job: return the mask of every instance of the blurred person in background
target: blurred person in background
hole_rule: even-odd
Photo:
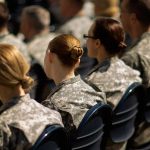
[[[123,26],[125,30],[131,37],[133,41],[132,45],[128,48],[126,53],[122,56],[122,60],[128,65],[133,68],[139,71],[141,76],[143,85],[148,88],[147,97],[148,100],[150,96],[149,92],[150,88],[150,0],[122,0],[121,7],[121,19]],[[131,141],[130,143],[131,147],[131,149],[139,149],[137,148],[148,143],[150,143],[150,124],[146,122],[143,122],[137,127],[135,135]]]
[[[31,70],[31,74],[35,74],[35,77],[33,78],[37,78],[37,85],[35,95],[35,99],[40,102],[46,98],[49,91],[54,85],[54,83],[53,82],[48,80],[45,74],[43,69],[44,63],[45,50],[50,40],[54,38],[57,35],[54,33],[50,32],[50,26],[49,28],[50,22],[50,15],[49,11],[42,7],[37,5],[34,5],[26,7],[22,10],[20,26],[20,31],[25,37],[26,41],[28,41],[27,43],[29,54],[31,55],[33,63],[32,66]]]
[[[122,58],[122,59],[126,64],[135,69],[139,71],[140,71],[141,74],[140,75],[143,80],[143,84],[147,87],[149,87],[150,85],[150,0],[123,0],[121,4],[121,20],[125,31],[129,34],[132,39],[133,42],[131,46],[128,48],[127,53],[124,54]]]
[[[25,44],[26,43],[24,43],[19,39],[15,36],[9,32],[8,27],[9,16],[10,17],[9,11],[6,4],[2,2],[0,2],[0,43],[7,43],[15,45],[20,51],[22,53],[29,63],[30,63],[31,60],[27,50],[27,48]]]
[[[60,0],[60,12],[62,16],[66,21],[57,31],[61,33],[70,34],[74,35],[76,37],[80,40],[81,44],[81,45],[84,49],[84,53],[82,59],[81,57],[81,62],[79,67],[76,72],[80,74],[81,75],[86,74],[96,63],[96,61],[94,59],[90,58],[87,57],[87,50],[85,46],[85,41],[83,38],[83,34],[86,33],[87,33],[88,29],[92,23],[92,21],[89,16],[86,15],[83,9],[84,4],[84,0]]]
[[[120,12],[119,4],[119,0],[90,0],[93,2],[94,6],[94,12],[95,16],[98,16],[111,17],[115,19],[119,20]]]

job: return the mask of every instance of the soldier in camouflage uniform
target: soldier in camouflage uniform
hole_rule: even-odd
[[[123,0],[121,4],[121,20],[124,28],[126,32],[130,35],[132,40],[133,40],[133,44],[128,48],[126,53],[122,56],[122,60],[128,65],[133,68],[139,71],[142,79],[142,82],[146,88],[150,88],[150,0]],[[139,125],[139,129],[135,130],[137,131],[133,140],[132,146],[136,148],[135,149],[143,144],[150,142],[150,124],[146,123],[147,122],[143,122]]]
[[[81,76],[75,76],[74,74],[75,68],[79,65],[80,57],[81,57],[83,53],[83,49],[80,47],[80,43],[74,36],[70,35],[60,35],[50,42],[50,43],[47,50],[45,58],[45,71],[48,77],[53,79],[57,86],[56,87],[50,94],[48,97],[42,104],[48,107],[56,110],[60,112],[62,117],[64,126],[66,127],[68,131],[72,134],[78,127],[83,117],[87,111],[89,109],[94,105],[99,102],[105,101],[105,96],[103,92],[102,92],[97,88],[98,91],[83,81],[80,77]]]
[[[81,61],[80,65],[77,69],[76,72],[82,76],[83,75],[87,73],[97,62],[93,59],[88,57],[87,54],[87,50],[85,47],[85,41],[83,38],[83,34],[87,33],[89,27],[91,26],[92,22],[91,18],[88,17],[90,16],[86,16],[83,10],[84,0],[60,0],[60,11],[61,13],[63,18],[65,18],[66,22],[62,25],[58,29],[57,31],[64,34],[71,34],[78,38],[80,40],[81,44],[81,45],[84,49],[84,53],[81,59]]]
[[[0,44],[0,91],[6,91],[0,93],[0,98],[3,104],[0,108],[0,149],[11,150],[28,150],[36,141],[40,135],[47,125],[58,124],[62,125],[61,116],[55,111],[47,108],[38,103],[34,100],[30,98],[29,94],[26,94],[27,90],[33,83],[33,79],[26,75],[29,69],[29,66],[23,57],[20,53],[14,46],[7,44]]]
[[[50,15],[48,11],[40,6],[35,5],[33,6],[29,6],[24,8],[22,12],[21,19],[21,23],[20,28],[25,37],[28,42],[27,44],[29,52],[33,59],[34,59],[43,67],[45,51],[50,40],[51,40],[57,35],[54,33],[50,32],[49,23],[50,25]],[[31,34],[32,33],[34,34]]]
[[[13,34],[9,33],[7,26],[8,25],[7,22],[8,24],[9,14],[8,9],[6,5],[4,3],[0,2],[0,43],[6,43],[15,45],[20,51],[30,64],[30,62],[31,60],[28,52],[25,43],[24,43],[16,37]]]
[[[139,1],[137,1],[123,0],[121,7],[122,11],[121,16],[121,20],[123,24],[125,30],[131,37],[133,41],[133,44],[128,48],[127,53],[124,54],[122,58],[122,59],[126,64],[135,69],[138,70],[145,86],[148,87],[150,86],[150,51],[150,18],[150,0],[144,1],[145,0]],[[136,23],[132,22],[134,23],[129,23],[131,19],[131,22],[133,21],[130,16],[132,15],[136,15],[135,20],[136,18]]]
[[[57,31],[61,33],[70,34],[74,35],[76,37],[80,40],[82,46],[86,45],[85,44],[85,42],[83,38],[83,34],[86,33],[87,33],[88,29],[92,23],[92,20],[87,16],[83,13],[83,9],[84,1],[82,0],[60,0],[60,11],[62,15],[62,17],[66,18],[66,22],[61,26],[60,27]]]
[[[119,59],[118,60],[117,54],[125,48],[126,46],[124,43],[124,33],[120,23],[114,19],[101,17],[102,18],[97,18],[89,30],[88,35],[84,35],[85,38],[87,38],[87,45],[88,53],[89,57],[93,57],[97,59],[99,63],[99,64],[92,69],[85,77],[88,81],[90,81],[103,90],[106,94],[106,99],[108,103],[115,107],[118,103],[126,90],[131,83],[136,82],[141,82],[141,80],[139,76],[139,72],[127,66],[124,62]],[[118,150],[125,149],[125,144],[123,143],[116,144],[111,142],[107,144],[107,149],[113,149]]]

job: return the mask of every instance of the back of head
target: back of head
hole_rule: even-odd
[[[95,20],[95,26],[93,30],[93,34],[98,40],[99,38],[101,42],[105,48],[108,53],[113,55],[118,54],[123,50],[127,47],[126,46],[124,42],[125,36],[124,31],[121,25],[118,21],[111,18],[104,17],[100,17]]]
[[[0,44],[0,85],[1,85],[5,86],[9,88],[10,87],[14,88],[15,86],[20,85],[23,87],[21,88],[28,89],[33,83],[33,79],[28,76],[27,75],[28,72],[30,67],[29,65],[22,55],[17,49],[17,48],[12,45],[6,44]]]
[[[7,25],[9,17],[9,11],[5,3],[1,2],[0,3],[0,28],[1,28]]]
[[[40,6],[36,5],[31,5],[33,6],[29,6],[24,8],[22,13],[22,17],[26,16],[28,19],[31,27],[38,31],[39,31],[45,28],[46,27],[48,27],[50,23],[50,15],[48,11],[44,8]]]
[[[83,53],[83,50],[80,45],[80,41],[72,35],[71,35],[64,34],[60,35],[55,38],[51,41],[50,40],[49,47],[50,51],[56,54],[57,54],[58,58],[59,58],[63,65],[70,67],[74,67],[79,60]]]
[[[117,0],[92,0],[95,6],[95,15],[98,16],[112,17],[119,13],[119,1]]]
[[[148,26],[150,25],[150,0],[127,0],[127,8],[130,13],[135,13],[136,16],[140,23],[147,27]]]

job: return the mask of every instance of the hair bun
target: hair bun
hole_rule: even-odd
[[[71,58],[75,59],[79,59],[83,54],[83,49],[81,47],[75,46],[73,48],[72,46],[70,53],[71,51]]]
[[[121,49],[125,49],[127,46],[124,42],[120,42],[118,45],[118,48]]]
[[[20,82],[22,86],[23,89],[27,89],[31,87],[33,85],[34,81],[31,77],[27,76],[25,76]]]

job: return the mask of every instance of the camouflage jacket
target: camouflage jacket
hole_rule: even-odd
[[[65,81],[56,87],[50,94],[46,100],[42,102],[42,104],[48,107],[56,110],[60,112],[63,120],[64,125],[67,129],[69,132],[73,132],[79,125],[81,121],[88,109],[89,109],[98,102],[101,101],[102,101],[106,102],[105,95],[104,93],[99,90],[100,91],[96,91],[93,87],[90,86],[81,79],[80,76],[77,76],[73,78]]]
[[[150,33],[144,33],[132,46],[128,48],[127,52],[123,55],[121,59],[128,65],[133,68],[139,71],[140,72],[140,76],[142,79],[142,81],[145,86],[146,87],[150,87]]]
[[[43,68],[44,64],[44,61],[45,53],[47,49],[49,42],[58,34],[52,33],[47,33],[49,34],[44,34],[40,35],[42,34],[37,35],[29,42],[27,46],[30,54],[32,58],[33,57]]]
[[[128,86],[134,82],[141,82],[141,80],[139,76],[139,72],[131,68],[124,64],[125,63],[116,57],[114,57],[110,59],[107,59],[104,61],[95,66],[85,77],[88,81],[90,81],[105,92],[106,94],[106,98],[108,103],[112,105],[113,107],[117,105],[119,101],[128,87]]]
[[[0,43],[12,44],[13,45],[17,47],[28,62],[30,63],[31,59],[28,52],[27,47],[25,44],[26,43],[24,43],[19,39],[12,34],[8,33],[7,33],[3,35],[0,35]]]
[[[28,150],[35,142],[44,129],[47,125],[56,124],[62,124],[61,120],[61,116],[55,111],[49,109],[36,102],[35,100],[31,99],[29,95],[27,93],[25,96],[12,99],[7,103],[1,106],[0,111],[0,149],[3,150]]]
[[[92,19],[88,18],[90,17],[84,16],[76,16],[74,17],[61,26],[57,31],[61,33],[71,34],[78,38],[80,41],[82,46],[86,45],[85,44],[85,40],[83,38],[83,34],[87,34],[88,30],[93,22]]]

